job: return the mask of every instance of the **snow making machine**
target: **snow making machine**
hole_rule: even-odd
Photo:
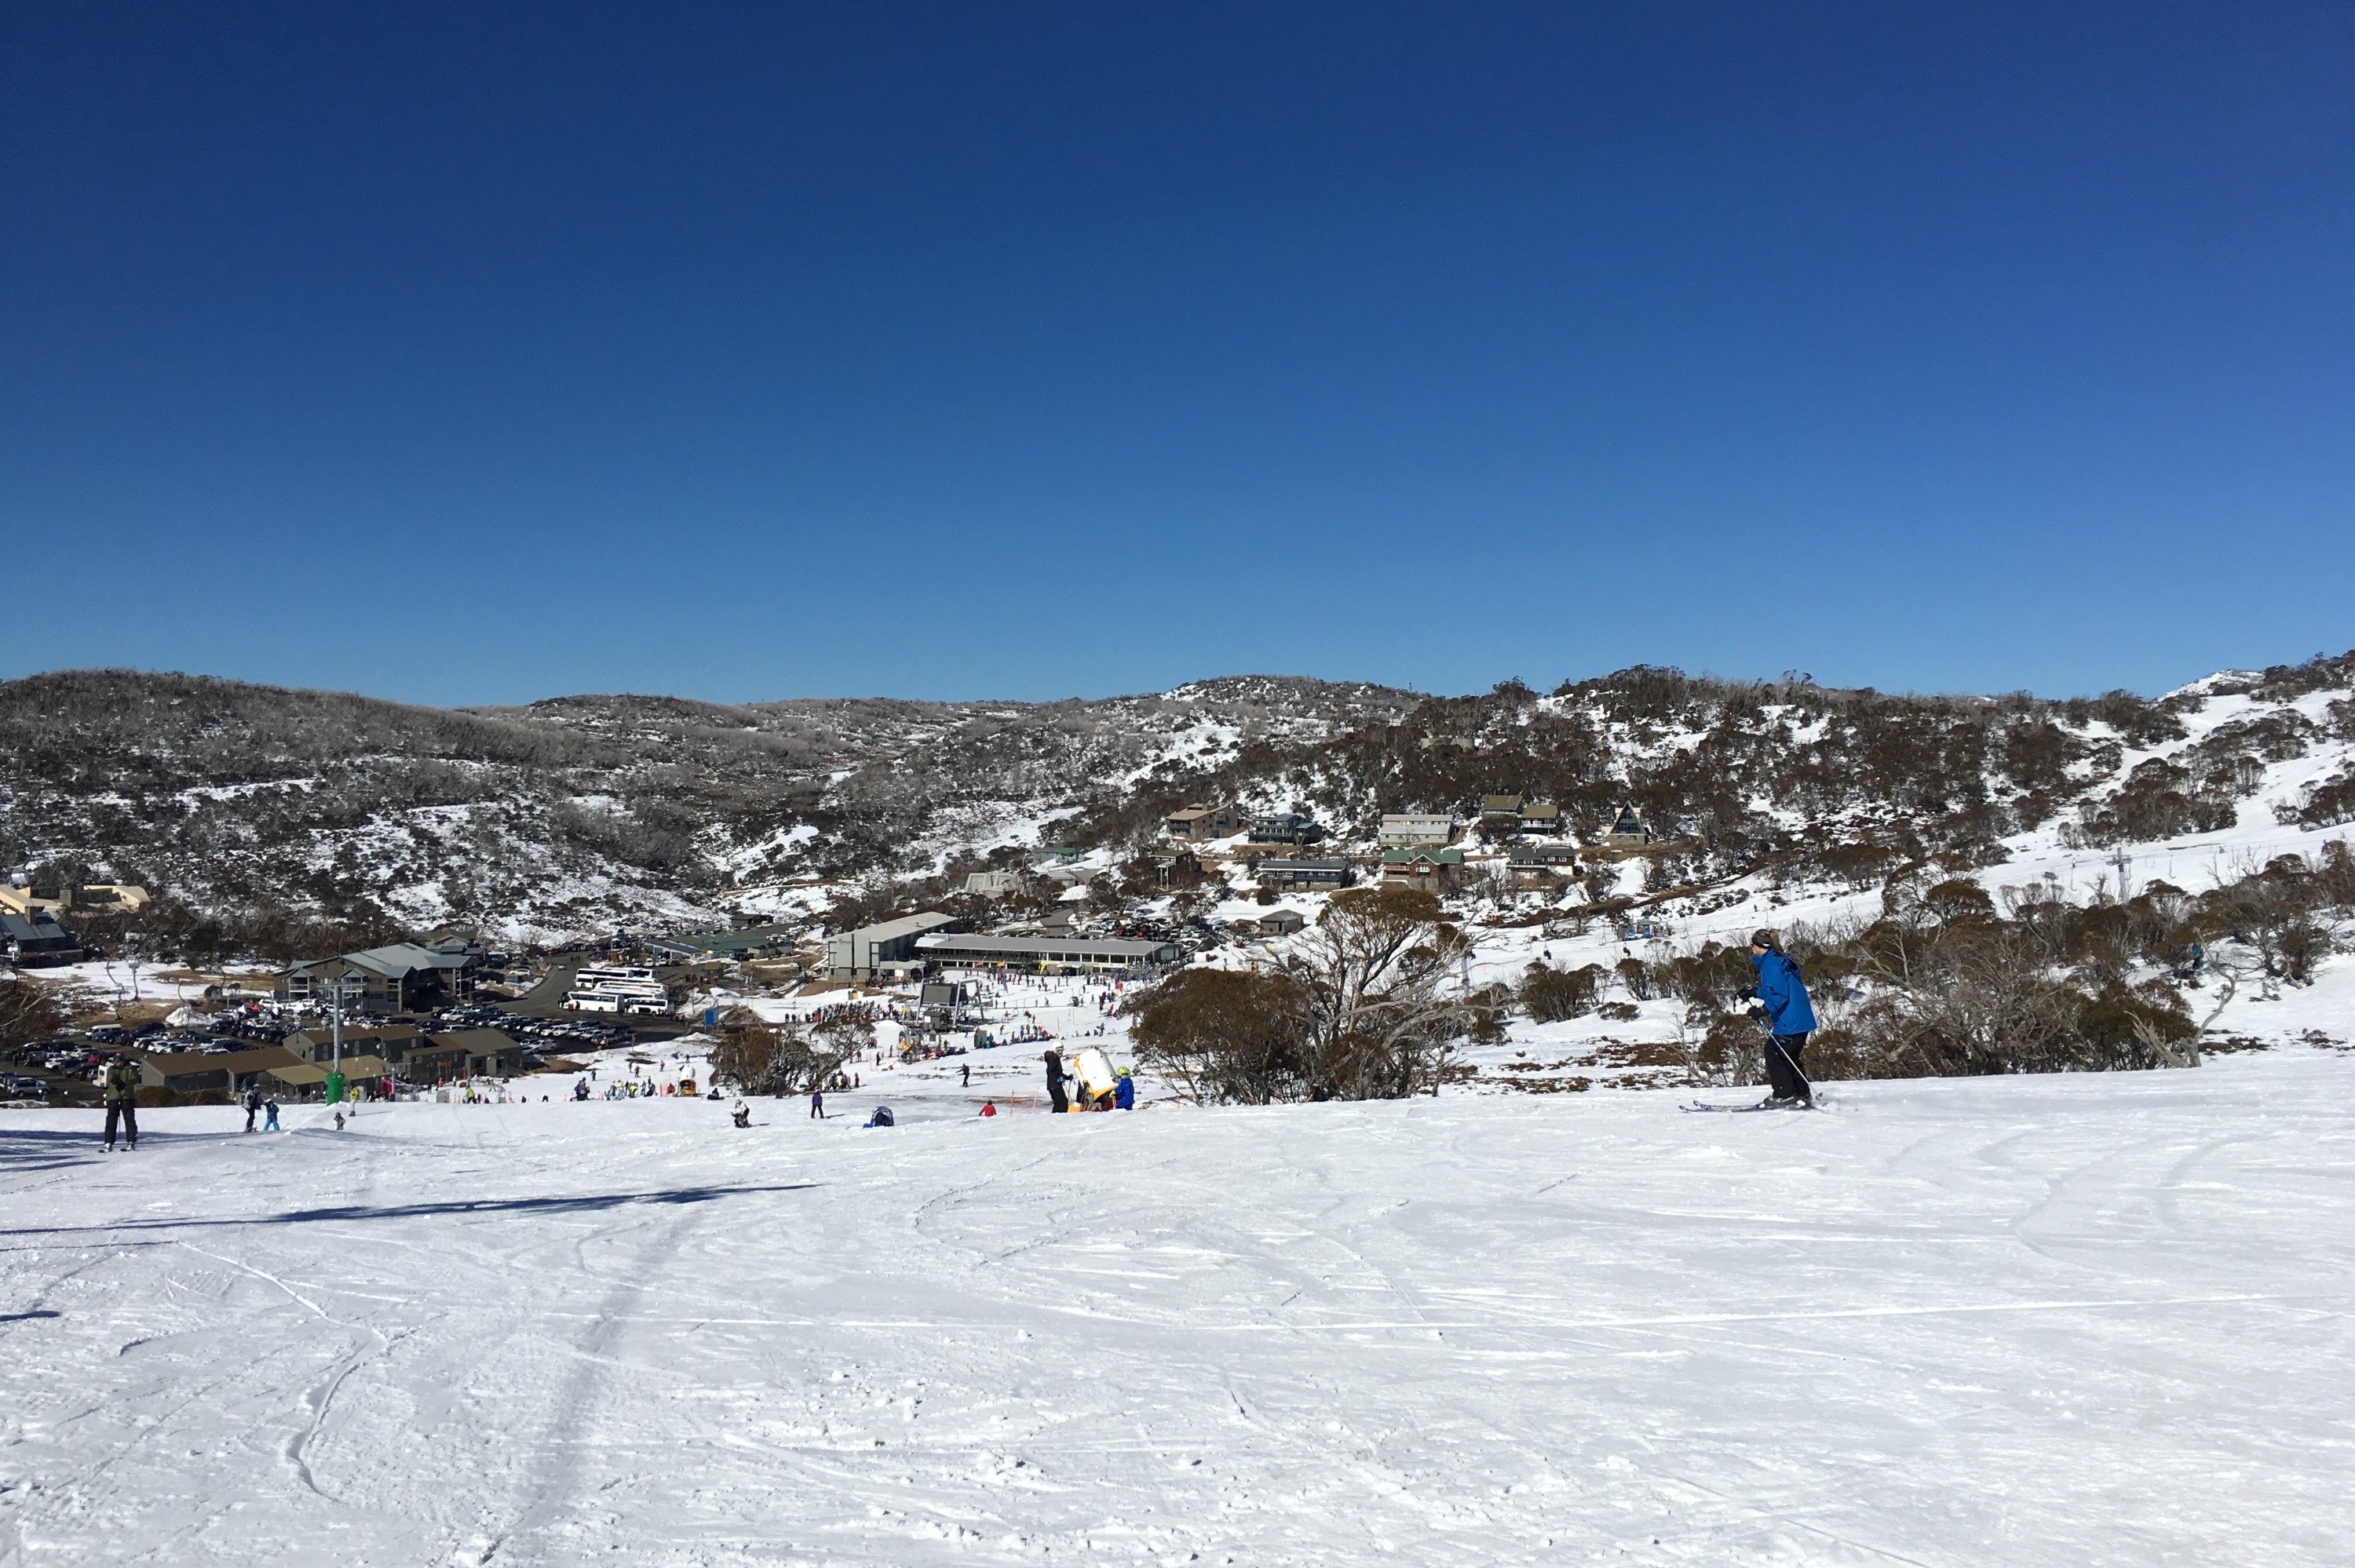
[[[1072,1064],[1071,1077],[1078,1090],[1072,1107],[1075,1111],[1110,1108],[1118,1087],[1118,1077],[1101,1048],[1088,1047],[1078,1054]]]

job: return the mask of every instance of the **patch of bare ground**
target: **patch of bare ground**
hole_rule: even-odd
[[[1688,1065],[1685,1057],[1675,1044],[1665,1043],[1631,1043],[1607,1039],[1599,1043],[1582,1058],[1586,1065],[1604,1068],[1662,1067],[1685,1068]]]

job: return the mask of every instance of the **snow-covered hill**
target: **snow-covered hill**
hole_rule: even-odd
[[[1893,870],[1932,860],[1950,869],[2085,867],[2120,851],[2153,868],[2299,843],[2355,816],[2355,654],[2212,676],[2159,698],[1915,697],[1788,683],[1731,683],[1640,667],[1540,694],[1515,683],[1461,699],[1269,676],[1202,682],[1157,695],[1042,705],[811,701],[726,707],[667,698],[588,696],[465,714],[177,676],[71,672],[0,684],[0,862],[74,865],[163,886],[245,933],[306,917],[418,928],[453,919],[529,940],[609,928],[624,918],[687,926],[734,908],[772,913],[813,909],[861,887],[875,906],[939,895],[933,878],[1043,842],[1078,842],[1114,864],[1147,846],[1166,812],[1196,798],[1315,812],[1335,830],[1334,847],[1366,846],[1382,810],[1461,809],[1485,792],[1557,800],[1572,834],[1589,839],[1631,801],[1675,848],[1640,867],[1653,890],[1766,888],[1801,898],[1875,885]]]
[[[1048,704],[810,700],[728,707],[666,698],[577,696],[512,709],[447,713],[351,696],[131,672],[69,672],[0,683],[0,863],[12,870],[54,863],[168,889],[199,911],[244,920],[276,915],[421,927],[453,919],[529,940],[607,929],[627,916],[677,926],[714,919],[724,902],[784,908],[866,877],[925,875],[1005,844],[1034,845],[1081,814],[1125,803],[1136,780],[1224,765],[1246,748],[1308,747],[1345,728],[1403,714],[1418,698],[1387,688],[1263,676],[1200,683],[1165,695]]]
[[[2338,1565],[2355,1558],[2355,1513],[2338,1462],[2355,1373],[2348,1321],[2355,1057],[2312,1050],[2227,1059],[2198,1072],[1858,1084],[1814,1116],[1687,1116],[1669,1095],[1567,1095],[1062,1118],[959,1115],[872,1131],[766,1100],[747,1131],[702,1102],[366,1106],[348,1132],[298,1107],[286,1137],[240,1136],[229,1108],[155,1111],[136,1156],[99,1157],[90,1113],[0,1111],[0,1185],[14,1218],[0,1287],[0,1563],[32,1564],[920,1564],[1098,1562],[1252,1564],[1891,1563]]]

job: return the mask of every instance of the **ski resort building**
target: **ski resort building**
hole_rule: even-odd
[[[1638,847],[1654,842],[1654,835],[1640,811],[1631,804],[1624,805],[1607,836],[1607,842],[1615,847]]]
[[[403,1013],[465,994],[470,989],[469,977],[483,957],[478,945],[453,941],[426,947],[412,943],[400,943],[292,966],[278,976],[274,994],[281,1002],[311,1003],[331,997],[338,987],[344,987],[346,1011],[382,1014]]]
[[[81,955],[77,937],[45,910],[36,909],[24,914],[0,910],[0,954],[13,963],[26,968],[74,963]]]
[[[94,885],[39,886],[0,881],[0,910],[27,916],[43,912],[58,916],[76,908],[92,913],[120,913],[136,911],[151,900],[144,887],[128,885]]]
[[[239,1089],[262,1074],[300,1065],[296,1054],[281,1046],[263,1046],[229,1053],[185,1052],[151,1054],[137,1061],[142,1085],[184,1094]]]
[[[827,937],[826,947],[826,970],[829,979],[867,980],[886,972],[901,972],[923,967],[915,951],[919,938],[955,926],[954,917],[936,912],[926,912]]]
[[[1193,803],[1171,814],[1165,820],[1164,832],[1167,836],[1194,841],[1219,839],[1232,834],[1239,827],[1238,814],[1232,807]]]
[[[643,938],[643,944],[650,959],[659,964],[690,964],[717,959],[731,963],[790,954],[794,950],[796,928],[781,923],[742,927],[724,931],[706,931]]]
[[[347,1027],[342,1031],[342,1050],[346,1060],[357,1054],[367,1054],[398,1064],[409,1049],[424,1036],[414,1024],[389,1023],[369,1028]],[[302,1060],[317,1065],[331,1062],[335,1049],[335,1030],[325,1025],[291,1033],[281,1044]]]
[[[1384,850],[1445,844],[1453,840],[1455,826],[1453,817],[1446,813],[1387,813],[1382,816],[1378,832],[1378,845]]]
[[[1309,817],[1288,812],[1255,818],[1250,825],[1249,842],[1257,844],[1274,844],[1305,845],[1318,842],[1324,836],[1324,828]]]
[[[914,949],[928,967],[1143,979],[1183,962],[1183,950],[1175,943],[1121,938],[1086,938],[1050,933],[997,936],[951,934],[923,936],[915,939]]]
[[[1508,856],[1508,872],[1516,885],[1526,887],[1548,885],[1583,875],[1577,845],[1565,842],[1540,842],[1514,846]]]
[[[1437,893],[1451,891],[1462,882],[1465,853],[1459,848],[1416,847],[1384,850],[1381,859],[1381,881],[1384,886],[1401,886]]]
[[[427,1035],[407,1051],[404,1064],[405,1075],[412,1084],[421,1084],[473,1076],[501,1075],[521,1070],[528,1049],[499,1029],[481,1028]]]
[[[1259,862],[1255,869],[1255,877],[1262,887],[1291,889],[1337,889],[1348,886],[1354,881],[1354,871],[1348,861],[1337,859],[1269,859]]]

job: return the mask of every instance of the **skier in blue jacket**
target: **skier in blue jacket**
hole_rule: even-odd
[[[1813,1090],[1801,1066],[1802,1051],[1817,1022],[1797,966],[1783,951],[1777,932],[1764,927],[1753,934],[1750,954],[1760,979],[1745,1010],[1764,1018],[1772,1035],[1765,1054],[1772,1088],[1766,1106],[1781,1107],[1811,1106]]]

